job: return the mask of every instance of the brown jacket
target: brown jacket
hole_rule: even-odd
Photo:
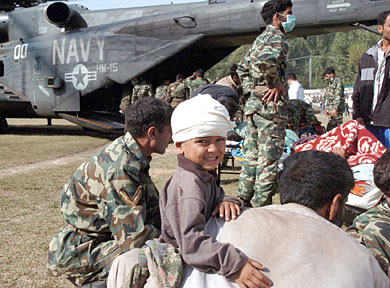
[[[209,219],[214,208],[222,201],[230,201],[238,204],[242,204],[236,198],[229,196],[225,196],[223,190],[216,182],[216,175],[202,170],[198,165],[187,159],[182,155],[178,155],[178,167],[175,174],[166,182],[163,189],[160,194],[160,209],[162,224],[162,232],[159,241],[171,244],[179,249],[183,259],[190,266],[203,272],[213,272],[221,275],[228,276],[238,271],[244,264],[247,257],[242,253],[238,251],[230,244],[217,242],[210,235],[206,235],[204,231],[205,225]]]

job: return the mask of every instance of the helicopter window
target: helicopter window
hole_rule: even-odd
[[[41,57],[35,57],[34,62],[34,73],[41,73]]]
[[[0,64],[0,77],[3,77],[4,75],[4,63],[1,59]]]

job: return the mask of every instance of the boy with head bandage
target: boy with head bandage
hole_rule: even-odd
[[[171,244],[180,251],[183,260],[190,266],[204,272],[212,272],[232,278],[241,287],[268,287],[272,282],[259,271],[264,269],[262,265],[256,261],[248,258],[230,244],[213,241],[211,236],[204,233],[205,226],[210,217],[218,215],[228,221],[237,217],[240,213],[240,201],[233,197],[225,195],[223,190],[217,183],[215,169],[223,159],[227,132],[235,126],[229,119],[229,114],[225,107],[208,95],[200,95],[180,104],[173,113],[171,122],[173,137],[178,154],[178,167],[175,173],[165,184],[163,189],[160,193],[160,210],[162,225],[162,233],[159,241]]]

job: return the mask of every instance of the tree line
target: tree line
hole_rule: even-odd
[[[310,61],[308,56],[312,56],[311,61],[311,89],[327,87],[327,83],[323,78],[323,71],[330,66],[334,68],[337,76],[341,77],[345,86],[352,86],[354,83],[358,66],[358,62],[363,53],[381,39],[381,36],[365,30],[352,30],[352,31],[332,33],[302,38],[295,38],[287,40],[289,47],[287,59],[287,73],[291,72],[296,74],[298,80],[306,90],[310,88],[309,76],[309,65]],[[207,71],[206,76],[212,80],[216,80],[225,77],[229,71],[229,67],[234,63],[238,64],[250,47],[252,45],[245,45],[240,47],[223,60]]]

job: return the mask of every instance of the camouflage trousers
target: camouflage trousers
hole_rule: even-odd
[[[330,116],[328,122],[327,127],[327,131],[329,131],[338,126],[342,124],[343,124],[343,114],[338,112],[336,116]]]
[[[184,99],[177,98],[173,98],[172,103],[171,101],[171,105],[174,109],[175,108],[181,103],[185,101]]]
[[[122,284],[122,288],[140,288],[144,286],[149,276],[153,278],[154,282],[158,284],[159,287],[170,288],[176,288],[180,287],[181,282],[184,272],[183,262],[180,255],[180,252],[170,244],[160,242],[156,239],[152,240],[148,240],[140,250],[138,258],[138,264],[134,266],[126,277],[126,281]]]
[[[293,133],[294,131],[296,135],[299,136],[300,126],[300,121],[299,123],[297,122],[290,122],[289,125],[289,129],[293,131]]]
[[[362,244],[367,247],[376,259],[384,272],[387,274],[390,264],[390,206],[384,199],[380,204],[357,217],[352,224],[347,230],[348,233]]]
[[[49,275],[54,276],[58,276],[63,275],[76,286],[80,286],[86,283],[92,282],[100,280],[105,280],[108,276],[111,263],[118,255],[124,252],[119,247],[117,243],[114,239],[102,236],[95,233],[95,235],[80,233],[72,225],[66,225],[56,234],[49,244],[48,259],[47,267]]]
[[[250,200],[252,207],[257,207],[272,204],[272,197],[275,193],[275,185],[278,162],[283,152],[284,144],[286,120],[275,121],[266,119],[256,114],[247,115],[248,125],[246,135],[244,142],[244,150],[245,156],[238,184],[238,189],[234,195],[246,201]]]

